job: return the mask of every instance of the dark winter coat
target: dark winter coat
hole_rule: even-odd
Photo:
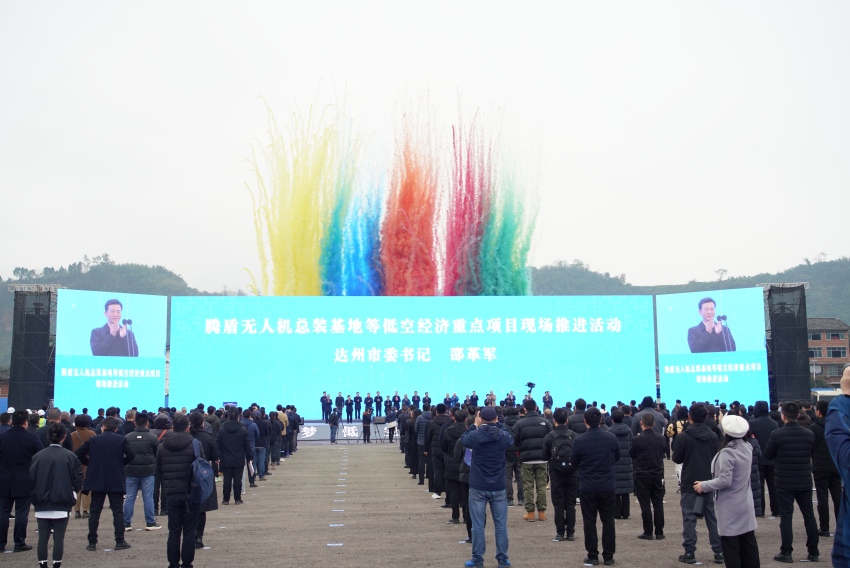
[[[462,483],[469,484],[470,471],[471,471],[470,467],[464,460],[466,449],[462,442],[462,438],[456,442],[453,459],[459,464],[458,469],[458,480]]]
[[[519,458],[519,449],[514,439],[514,443],[506,449],[506,459],[509,461],[517,461]],[[503,427],[511,432],[514,426],[520,418],[519,414],[512,414],[504,417]]]
[[[616,483],[615,464],[620,458],[620,449],[616,436],[597,427],[589,429],[586,433],[579,436],[574,442],[571,463],[579,471],[579,491],[595,493],[616,491]]]
[[[664,478],[664,458],[666,454],[666,440],[652,429],[641,431],[639,435],[633,437],[630,446],[629,455],[633,460],[632,464],[635,477],[648,478]]]
[[[129,476],[153,476],[155,472],[156,452],[159,442],[156,436],[151,433],[149,429],[145,428],[138,428],[131,433],[126,435],[125,438],[128,442],[135,455],[133,461],[129,464],[125,466],[125,474]]]
[[[761,449],[766,448],[770,436],[773,431],[778,429],[776,422],[769,416],[766,403],[764,405],[764,409],[759,409],[759,402],[756,403],[756,418],[750,420],[750,427],[759,443]],[[765,466],[774,465],[774,460],[768,460],[762,451],[759,461],[759,466]]]
[[[543,459],[550,463],[549,471],[550,475],[577,476],[577,471],[570,466],[567,471],[558,470],[552,463],[555,443],[556,438],[561,437],[569,437],[574,441],[578,435],[565,425],[556,425],[553,430],[544,437],[543,444],[542,455]]]
[[[809,429],[815,434],[815,442],[812,454],[812,468],[813,472],[826,473],[837,473],[837,469],[828,449],[825,438],[825,418],[816,418],[813,422]]]
[[[447,414],[437,414],[427,423],[426,434],[426,443],[425,447],[428,452],[437,459],[442,459],[443,450],[440,441],[440,433],[443,426],[452,420]]]
[[[76,502],[74,492],[79,492],[82,485],[83,476],[81,463],[74,453],[57,445],[51,445],[38,452],[32,459],[29,470],[33,483],[32,502],[36,512],[45,511],[65,511],[69,512]]]
[[[538,413],[532,412],[522,418],[513,426],[512,431],[514,438],[519,449],[519,458],[521,462],[532,462],[534,461],[543,462],[543,441],[547,434],[553,430],[553,426],[551,422]]]
[[[253,459],[253,452],[247,430],[239,421],[229,421],[223,424],[215,441],[221,467],[237,467],[242,466],[248,461]]]
[[[677,436],[672,453],[672,462],[683,465],[680,480],[681,492],[694,493],[693,482],[713,479],[711,463],[719,447],[718,437],[703,423],[691,423],[684,432]]]
[[[787,422],[783,428],[778,429],[771,433],[767,446],[764,451],[766,458],[775,460],[775,486],[780,489],[793,490],[812,490],[812,466],[811,461],[815,438],[814,432],[794,422]]]
[[[567,425],[569,429],[578,434],[583,434],[588,430],[584,422],[584,410],[577,410],[574,414],[570,415],[568,419]]]
[[[35,433],[27,432],[23,426],[13,426],[0,437],[0,497],[9,498],[19,498],[31,495],[33,488],[30,476],[30,464],[33,456],[44,448]]]
[[[620,453],[620,457],[615,466],[616,485],[615,494],[628,494],[634,491],[632,459],[629,452],[633,436],[629,427],[623,423],[617,424],[616,423],[607,430],[616,436],[619,445]]]
[[[47,431],[51,423],[48,422],[36,431],[36,435],[38,436],[43,448],[46,448],[51,445],[49,440]],[[66,426],[66,434],[61,447],[73,452],[73,443],[71,437],[71,432]]]
[[[218,451],[216,447],[216,440],[210,432],[205,429],[194,433],[194,438],[201,443],[203,454],[210,463],[219,460]],[[212,492],[206,500],[200,504],[199,512],[208,512],[218,509],[217,491],[214,482]]]
[[[157,451],[156,472],[162,481],[162,493],[166,495],[173,494],[188,494],[192,477],[191,465],[195,458],[192,435],[188,431],[180,432],[174,431],[163,438]]]
[[[109,430],[100,435],[92,437],[77,449],[75,453],[83,465],[88,466],[82,490],[86,492],[125,493],[126,487],[125,466],[133,461],[135,454],[125,436]]]
[[[458,480],[460,464],[455,458],[455,447],[458,441],[466,430],[465,423],[452,422],[449,426],[442,431],[441,438],[441,450],[445,457],[444,478],[448,480]]]
[[[763,508],[759,468],[758,463],[762,453],[757,439],[752,437],[746,437],[745,439],[752,447],[753,457],[751,471],[751,487],[753,496],[755,515],[758,516],[762,514]]]
[[[664,435],[666,431],[667,421],[663,415],[652,407],[642,407],[640,411],[633,416],[631,428],[632,434],[635,435],[641,430],[640,424],[642,416],[647,413],[652,414],[655,420],[653,428],[655,432],[662,436]]]

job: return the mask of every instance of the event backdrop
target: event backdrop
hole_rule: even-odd
[[[57,336],[54,399],[56,406],[64,409],[88,407],[93,417],[98,407],[117,406],[124,409],[134,406],[152,408],[157,408],[163,404],[165,387],[165,358],[167,319],[167,297],[111,292],[84,291],[60,289],[58,293],[57,312]],[[92,345],[100,328],[106,324],[105,303],[115,298],[123,304],[120,320],[132,320],[132,335],[128,334],[122,343],[129,346],[127,353],[132,352],[133,356],[96,356]]]
[[[762,287],[656,296],[660,389],[667,400],[679,399],[688,404],[692,401],[713,401],[717,399],[728,402],[737,400],[751,404],[757,400],[768,400],[767,363],[765,341],[764,301]],[[692,353],[688,343],[689,329],[700,324],[699,301],[708,296],[716,302],[716,317],[725,316],[725,334],[734,340],[734,351],[732,341],[725,341],[725,351]]]
[[[171,317],[170,397],[172,405],[218,404],[233,400],[244,406],[254,401],[268,406],[294,403],[305,417],[320,417],[319,395],[323,392],[387,396],[429,392],[433,400],[440,402],[448,391],[463,397],[474,389],[482,397],[492,389],[500,399],[512,389],[521,401],[529,381],[537,384],[533,394],[539,402],[545,390],[550,390],[558,406],[579,396],[609,404],[655,393],[655,373],[652,298],[648,296],[523,297],[361,297],[356,300],[340,297],[173,297]]]

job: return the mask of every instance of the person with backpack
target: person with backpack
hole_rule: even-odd
[[[189,432],[189,418],[182,414],[176,414],[173,420],[172,432],[162,439],[157,451],[156,462],[156,471],[162,479],[162,490],[166,497],[168,520],[167,556],[169,568],[191,567],[195,556],[196,533],[200,503],[189,500],[189,492],[193,477],[192,472],[192,465],[195,460],[194,438]],[[181,551],[181,534],[183,538]]]
[[[204,454],[212,464],[217,462],[219,458],[215,440],[210,430],[204,427],[205,423],[203,412],[194,412],[190,417],[190,432],[195,439],[200,443]],[[200,503],[196,533],[195,548],[200,549],[204,548],[203,538],[206,522],[206,513],[218,509],[217,491],[213,482],[209,496]]]
[[[634,483],[636,496],[640,505],[643,528],[643,532],[637,537],[644,540],[660,540],[665,538],[664,531],[665,522],[663,504],[665,490],[663,485],[664,471],[664,462],[666,441],[654,429],[655,415],[648,413],[644,413],[641,418],[641,433],[632,439],[629,454],[633,461]]]
[[[543,459],[547,461],[549,465],[550,486],[551,498],[554,509],[554,519],[556,530],[554,541],[575,541],[574,537],[576,517],[575,509],[578,486],[578,477],[577,473],[570,464],[572,453],[573,441],[576,434],[567,427],[568,414],[564,408],[557,408],[553,414],[555,428],[544,437],[543,444]]]

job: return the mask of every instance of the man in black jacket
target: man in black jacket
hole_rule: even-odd
[[[442,426],[448,423],[452,420],[446,413],[446,405],[440,402],[436,407],[436,415],[428,422],[425,437],[425,441],[426,455],[430,461],[433,473],[433,477],[432,481],[434,494],[431,496],[435,499],[441,497],[444,490],[444,472],[445,468],[444,453],[440,441],[440,434]]]
[[[593,406],[584,415],[587,432],[574,441],[570,464],[579,472],[579,485],[584,531],[585,548],[588,554],[583,563],[594,565],[598,564],[598,537],[596,527],[597,513],[602,525],[602,554],[605,565],[613,565],[615,549],[615,527],[614,516],[616,483],[615,464],[620,458],[620,449],[616,436],[599,428],[602,418],[601,412]]]
[[[173,424],[173,432],[163,438],[157,451],[156,464],[156,471],[161,475],[163,490],[166,496],[168,515],[168,527],[167,556],[170,568],[192,568],[195,552],[196,531],[200,504],[189,501],[188,494],[192,479],[192,464],[195,458],[194,437],[188,432],[189,418],[181,414],[174,417]],[[202,448],[198,443],[200,455],[204,455]],[[181,551],[181,534],[184,538]]]
[[[565,409],[559,408],[553,414],[555,428],[544,437],[543,444],[542,456],[549,464],[551,498],[554,510],[556,530],[555,541],[574,541],[575,523],[576,519],[575,508],[578,489],[578,478],[577,471],[571,467],[572,447],[574,439],[577,435],[566,426],[568,417]]]
[[[819,528],[819,536],[830,537],[830,531],[829,502],[831,497],[836,519],[839,513],[841,498],[841,477],[830,455],[825,439],[825,418],[830,404],[824,400],[819,400],[816,405],[815,412],[815,418],[810,428],[815,435],[815,443],[812,456],[812,466],[818,506]]]
[[[453,457],[456,444],[466,430],[467,413],[459,409],[454,409],[452,416],[453,421],[449,426],[442,430],[440,437],[440,444],[444,459],[444,478],[452,512],[451,518],[446,524],[460,524],[460,510],[462,490],[459,479],[459,462]]]
[[[765,449],[769,440],[771,433],[779,427],[770,415],[767,401],[756,401],[754,408],[754,417],[750,422],[750,427],[756,438],[760,448]],[[767,503],[765,496],[765,484],[767,488],[767,494],[770,500],[770,516],[775,517],[779,515],[778,499],[775,494],[774,469],[775,465],[774,460],[766,458],[763,450],[758,460],[758,465],[763,505]],[[762,506],[762,517],[767,507]]]
[[[61,411],[57,408],[52,408],[47,411],[45,425],[39,428],[36,433],[43,447],[45,448],[51,445],[48,439],[48,429],[51,423],[61,423]],[[71,439],[70,432],[66,426],[66,435],[62,443],[63,448],[73,452],[73,443]]]
[[[126,482],[126,496],[124,504],[124,516],[125,530],[130,530],[134,510],[135,502],[139,489],[141,489],[147,531],[157,530],[161,528],[156,522],[154,512],[153,489],[154,489],[156,452],[159,441],[148,429],[149,420],[147,414],[139,412],[135,417],[135,430],[125,436],[131,448],[135,454],[133,461],[125,466]]]
[[[126,489],[126,476],[124,467],[133,461],[135,454],[126,438],[116,432],[120,424],[113,416],[102,421],[102,435],[91,437],[74,452],[83,464],[87,466],[86,475],[82,488],[84,493],[91,493],[88,541],[87,551],[97,551],[97,546],[99,521],[105,500],[109,498],[109,506],[113,514],[114,536],[116,541],[115,550],[131,548],[124,538],[125,526],[123,516],[123,500]]]
[[[15,523],[13,533],[14,551],[19,552],[31,550],[33,546],[25,544],[26,531],[33,488],[30,472],[30,463],[33,456],[44,448],[36,435],[26,431],[28,412],[22,409],[14,412],[11,419],[12,426],[0,438],[0,553],[4,550],[7,542],[9,521],[13,505],[15,509]]]
[[[223,505],[229,505],[232,488],[236,505],[242,504],[242,479],[245,463],[253,459],[253,452],[247,430],[238,419],[240,415],[237,408],[231,408],[228,412],[228,421],[223,424],[216,439],[216,447],[219,454],[220,466],[223,476]]]
[[[569,429],[578,434],[584,434],[587,430],[584,420],[584,415],[587,404],[584,398],[580,398],[575,401],[575,412],[569,416],[567,424]]]
[[[679,556],[679,561],[688,564],[696,564],[695,554],[697,541],[696,526],[697,518],[693,511],[697,500],[697,494],[694,489],[694,482],[712,478],[711,462],[718,450],[719,442],[717,436],[704,424],[709,411],[703,403],[695,403],[689,409],[689,427],[675,439],[672,457],[673,463],[682,464],[680,505],[683,519],[683,542],[684,554]],[[709,540],[714,556],[715,563],[724,563],[721,541],[719,537],[712,493],[702,493],[705,505],[704,516],[709,535]]]
[[[517,504],[524,507],[524,491],[522,477],[522,469],[519,460],[519,449],[514,442],[506,451],[506,494],[509,508],[514,506],[514,491],[513,486],[515,481],[517,487]],[[505,417],[503,425],[506,430],[511,431],[520,418],[519,412],[516,407],[510,407],[505,410]]]
[[[629,453],[633,460],[633,469],[635,489],[635,493],[640,505],[643,527],[643,533],[637,537],[646,540],[652,540],[654,526],[654,538],[660,540],[666,538],[663,531],[665,522],[663,506],[664,490],[663,482],[664,470],[664,460],[667,443],[664,438],[656,433],[654,429],[655,416],[650,413],[644,413],[641,418],[641,433],[637,436],[633,437]]]
[[[536,402],[532,399],[527,399],[523,403],[526,412],[524,417],[517,421],[512,430],[516,445],[519,449],[519,460],[522,465],[522,472],[526,514],[522,517],[531,523],[536,520],[545,521],[546,517],[547,501],[546,496],[547,474],[546,461],[543,457],[543,441],[546,435],[554,429],[552,423],[539,414]],[[537,519],[535,519],[535,505],[537,509]]]
[[[815,438],[812,431],[798,424],[799,406],[793,402],[783,403],[783,419],[785,426],[771,433],[767,446],[764,451],[767,459],[776,459],[775,482],[780,514],[780,524],[781,542],[780,553],[773,558],[777,561],[787,563],[793,562],[792,555],[793,530],[792,523],[795,500],[802,514],[807,536],[806,544],[809,561],[819,561],[817,522],[814,515],[812,500],[812,468],[811,461]]]

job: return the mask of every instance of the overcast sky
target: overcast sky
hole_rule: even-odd
[[[264,139],[267,124],[263,98],[278,115],[311,105],[319,92],[344,93],[353,106],[352,114],[378,137],[389,137],[401,111],[415,109],[425,95],[434,120],[448,127],[457,119],[459,96],[464,108],[497,112],[539,191],[539,210],[532,265],[575,259],[642,285],[716,279],[720,267],[733,277],[782,270],[825,252],[830,260],[850,253],[844,220],[850,199],[850,8],[848,2],[453,2],[39,2],[6,0],[0,4],[0,275],[9,278],[14,267],[56,267],[107,251],[115,261],[162,265],[182,275],[191,286],[210,291],[247,286],[249,279],[241,269],[258,267],[249,193],[251,146]]]

